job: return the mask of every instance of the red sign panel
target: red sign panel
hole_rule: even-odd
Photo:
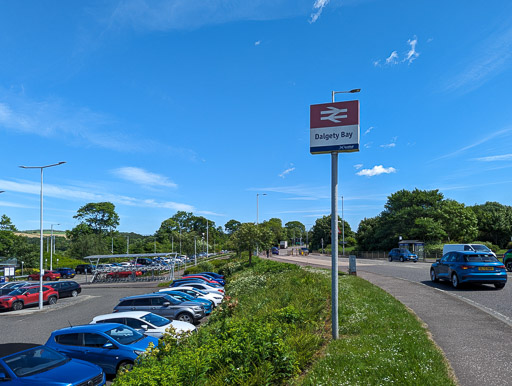
[[[310,106],[310,128],[336,127],[338,126],[359,125],[359,101],[355,100],[356,101],[348,101],[332,103],[319,104]]]

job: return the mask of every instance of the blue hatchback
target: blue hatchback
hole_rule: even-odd
[[[507,281],[507,273],[504,265],[497,258],[490,254],[478,252],[471,252],[453,251],[447,253],[441,258],[432,264],[430,272],[431,280],[435,282],[439,280],[444,280],[451,281],[454,288],[458,288],[463,283],[492,284],[498,289],[503,289]]]
[[[396,260],[398,260],[402,262],[405,261],[412,261],[417,262],[418,258],[419,257],[415,254],[410,252],[408,249],[404,248],[394,248],[389,252],[388,257],[389,261]]]
[[[8,353],[2,351],[1,355],[9,354],[0,358],[0,384],[10,385],[57,386],[84,385],[97,386],[105,384],[105,375],[101,368],[91,363],[84,361],[70,358],[46,346],[38,346],[16,352],[16,351]]]
[[[50,347],[72,358],[81,359],[91,362],[101,367],[108,374],[116,374],[119,369],[131,369],[139,355],[144,353],[149,344],[158,345],[158,339],[153,337],[146,336],[127,326],[116,323],[102,323],[89,325],[75,326],[54,331],[46,343],[46,346]]]

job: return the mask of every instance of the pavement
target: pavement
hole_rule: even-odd
[[[472,304],[448,293],[426,285],[398,278],[366,272],[358,269],[358,276],[382,288],[408,307],[424,322],[431,333],[432,338],[444,353],[451,366],[460,385],[466,386],[497,385],[503,385],[512,384],[512,326],[507,322],[496,317],[491,313]],[[311,256],[273,256],[276,260],[326,268],[325,261],[318,261]],[[340,263],[339,270],[348,271],[347,263]],[[330,259],[327,261],[330,267]]]

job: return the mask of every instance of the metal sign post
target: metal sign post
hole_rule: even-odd
[[[315,154],[331,154],[331,239],[332,259],[331,263],[332,299],[332,335],[335,340],[339,338],[338,317],[338,153],[359,151],[359,100],[334,103],[336,93],[357,93],[361,89],[354,89],[349,91],[332,92],[332,103],[314,105],[310,105],[310,153]]]

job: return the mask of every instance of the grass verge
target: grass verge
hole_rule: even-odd
[[[227,293],[231,296],[213,312],[208,323],[201,327],[197,334],[178,340],[173,334],[166,334],[157,348],[150,349],[148,354],[142,357],[132,372],[118,375],[115,385],[221,385],[232,384],[249,385],[280,384],[309,385],[332,384],[368,385],[377,384],[425,384],[448,385],[453,384],[447,364],[421,324],[404,306],[382,290],[359,278],[345,275],[340,275],[340,340],[330,342],[330,280],[327,271],[300,268],[294,265],[274,262],[255,258],[253,267],[246,267],[245,262],[224,261],[215,268],[228,275]]]

